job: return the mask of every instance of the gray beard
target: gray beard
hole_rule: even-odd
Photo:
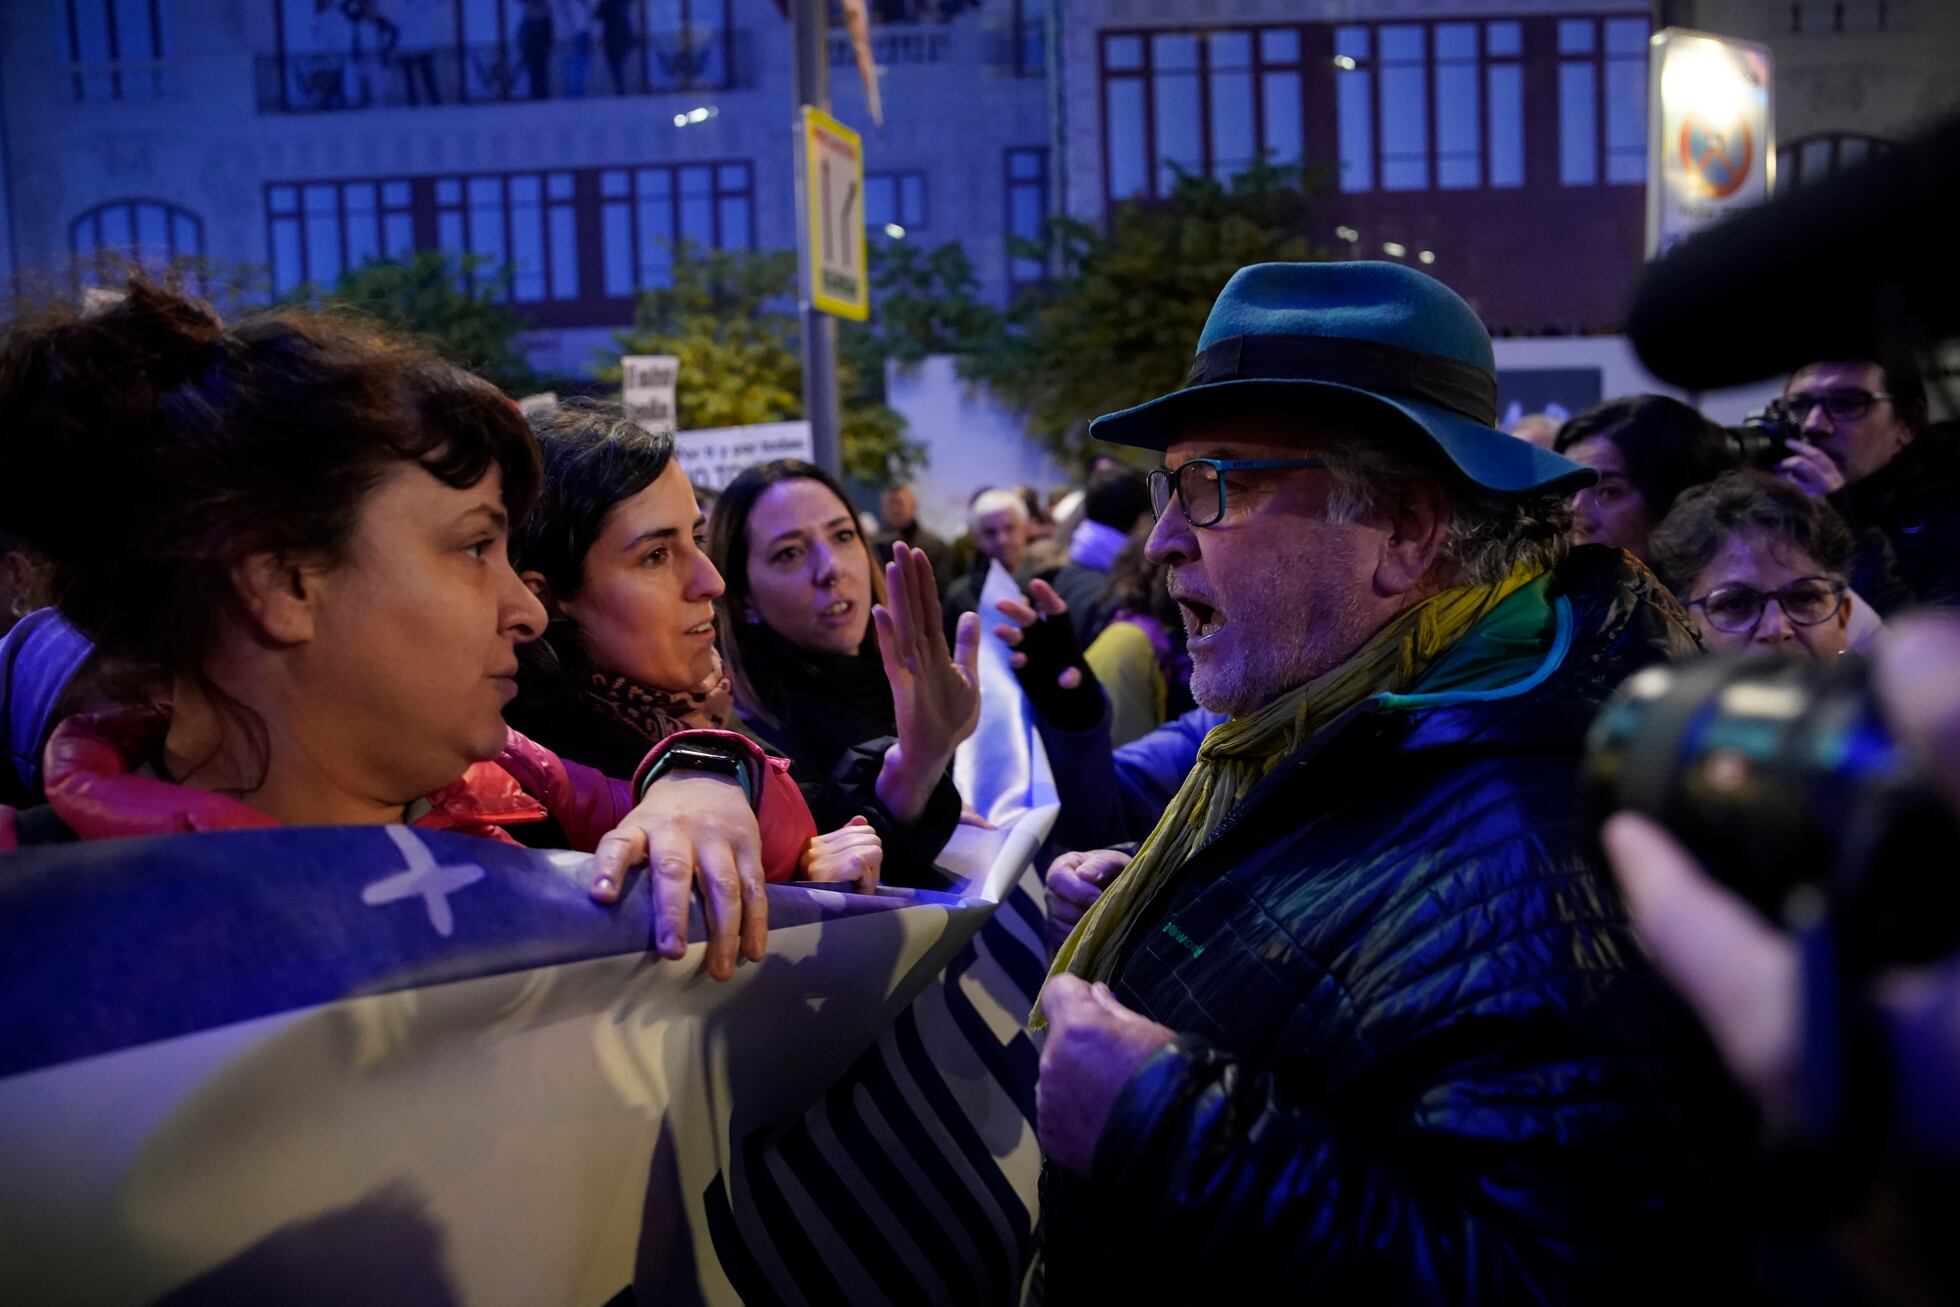
[[[1201,707],[1233,717],[1248,717],[1294,689],[1339,666],[1360,649],[1374,632],[1360,630],[1359,601],[1351,600],[1312,620],[1304,638],[1297,642],[1268,642],[1230,668],[1195,659],[1190,686],[1194,699]]]

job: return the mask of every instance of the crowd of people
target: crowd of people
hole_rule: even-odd
[[[1756,1100],[1774,1124],[1796,1037],[1772,1009],[1793,966],[1776,931],[1705,882],[1660,829],[1621,816],[1601,835],[1577,793],[1587,726],[1616,688],[1643,669],[1733,651],[1879,660],[1884,695],[1956,801],[1955,636],[1905,611],[1960,602],[1960,451],[1909,359],[1819,361],[1795,370],[1760,423],[1730,432],[1673,397],[1619,396],[1530,439],[1496,429],[1496,369],[1482,324],[1442,283],[1395,264],[1249,266],[1217,298],[1187,386],[1091,425],[1105,452],[1068,493],[977,487],[955,542],[926,530],[911,486],[884,487],[876,534],[833,475],[795,459],[750,467],[714,497],[695,493],[672,445],[606,402],[570,401],[530,425],[494,386],[376,328],[286,309],[227,323],[192,297],[138,280],[112,303],[16,320],[0,349],[0,849],[261,826],[401,823],[595,855],[590,892],[609,903],[640,873],[653,885],[655,949],[680,958],[697,892],[715,978],[767,952],[766,882],[928,885],[964,810],[951,759],[979,719],[982,628],[1002,638],[1055,774],[1062,807],[1043,857],[1053,969],[1041,1001],[1042,1292],[1051,1302],[1313,1292],[1340,1302],[1743,1301],[1758,1280]],[[1945,980],[1881,1003],[1904,1048],[1944,1048]],[[1915,1079],[1901,1135],[1951,1132],[1933,1073]],[[1760,958],[1752,1007],[1704,960],[1709,947]]]

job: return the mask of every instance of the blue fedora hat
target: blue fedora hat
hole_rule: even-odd
[[[1580,490],[1597,479],[1592,470],[1496,429],[1496,379],[1490,336],[1470,307],[1440,281],[1396,263],[1357,261],[1324,263],[1267,263],[1241,268],[1219,295],[1201,334],[1192,370],[1183,389],[1091,422],[1092,438],[1161,451],[1222,396],[1251,390],[1297,395],[1304,405],[1314,392],[1351,396],[1378,405],[1385,417],[1429,440],[1469,482],[1502,494]]]

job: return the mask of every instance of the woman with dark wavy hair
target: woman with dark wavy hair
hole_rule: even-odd
[[[611,773],[630,772],[651,745],[690,725],[719,728],[730,721],[730,692],[715,649],[715,601],[724,586],[706,551],[706,521],[668,434],[646,432],[619,405],[574,399],[535,424],[543,461],[542,494],[513,541],[514,564],[550,616],[543,638],[521,647],[520,695],[505,711],[512,726],[563,755]],[[778,821],[764,823],[764,863],[769,878],[876,883],[883,857],[877,834],[860,816],[821,836],[784,761],[772,758],[768,777]]]
[[[227,326],[203,303],[137,280],[106,310],[23,318],[0,340],[0,525],[49,562],[55,604],[98,649],[114,709],[68,718],[47,741],[42,778],[48,806],[73,835],[90,838],[288,825],[413,824],[515,842],[520,832],[551,828],[555,842],[599,852],[592,891],[610,900],[631,864],[655,856],[656,947],[671,957],[684,951],[688,894],[697,875],[709,900],[711,973],[732,972],[738,931],[747,955],[760,958],[765,931],[755,817],[743,793],[760,794],[761,755],[738,735],[693,731],[648,754],[642,802],[626,783],[561,759],[506,727],[501,709],[516,694],[517,646],[541,632],[546,613],[509,564],[505,540],[538,491],[538,447],[510,400],[494,387],[427,352],[348,319],[281,311]],[[0,810],[0,848],[17,838],[11,810]]]
[[[727,589],[717,601],[723,632],[721,648],[739,711],[755,735],[788,757],[820,826],[832,827],[862,816],[883,840],[886,878],[919,884],[960,819],[962,802],[949,774],[954,748],[973,731],[978,719],[978,615],[963,616],[949,651],[934,577],[925,554],[899,542],[882,577],[842,487],[820,468],[798,460],[780,460],[744,470],[721,494],[710,529],[710,553]]]
[[[1734,463],[1723,430],[1690,405],[1665,395],[1637,395],[1608,401],[1571,418],[1560,428],[1552,447],[1560,454],[1597,470],[1599,482],[1575,495],[1574,544],[1601,543],[1619,547],[1647,562],[1651,533],[1684,491],[1714,478]]]

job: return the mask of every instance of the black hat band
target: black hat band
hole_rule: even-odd
[[[1440,406],[1487,427],[1496,425],[1496,377],[1483,369],[1450,357],[1409,350],[1372,341],[1325,337],[1249,334],[1219,340],[1196,355],[1185,388],[1228,381],[1264,379],[1320,381]]]

